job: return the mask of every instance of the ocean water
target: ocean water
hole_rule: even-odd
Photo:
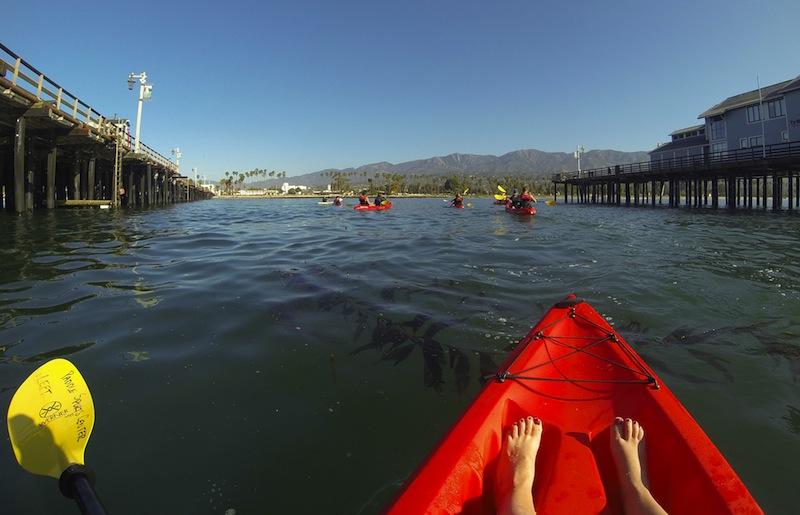
[[[469,209],[455,210],[439,199],[398,200],[391,211],[359,213],[347,208],[318,207],[315,200],[215,200],[133,211],[63,210],[18,216],[0,212],[0,396],[6,407],[16,387],[39,365],[54,357],[66,357],[78,366],[92,390],[97,418],[85,458],[97,475],[97,491],[111,514],[379,513],[480,389],[482,376],[491,372],[550,305],[572,291],[591,302],[645,358],[706,430],[768,513],[795,512],[800,439],[800,217],[786,214],[542,205],[536,218],[512,217],[486,199],[472,199]],[[16,463],[6,435],[0,458],[2,513],[79,513],[73,503],[59,495],[56,480],[28,475]]]

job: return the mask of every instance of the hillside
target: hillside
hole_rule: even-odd
[[[310,186],[322,186],[331,182],[331,176],[337,172],[347,174],[352,182],[363,182],[379,173],[390,173],[404,175],[444,176],[458,174],[497,176],[526,174],[545,177],[553,173],[565,170],[570,171],[576,169],[576,162],[571,153],[557,152],[545,152],[534,149],[526,149],[509,152],[500,156],[457,153],[395,164],[387,162],[372,163],[354,168],[321,170],[316,172],[279,179],[272,179],[250,183],[254,186],[276,186],[286,182]],[[582,155],[582,168],[587,169],[642,161],[646,161],[650,158],[646,152],[626,152],[611,150],[591,150]]]

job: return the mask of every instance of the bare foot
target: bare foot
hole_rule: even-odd
[[[543,427],[540,419],[529,416],[520,420],[513,425],[504,441],[503,448],[500,455],[498,468],[496,490],[497,514],[502,515],[530,515],[535,514],[532,492],[535,470],[535,460],[539,448]]]
[[[616,416],[611,431],[611,451],[618,473],[624,508],[626,515],[649,514],[657,514],[666,515],[666,513],[655,500],[649,491],[646,471],[642,467],[642,457],[644,453],[644,428],[638,422],[629,418],[623,419]]]

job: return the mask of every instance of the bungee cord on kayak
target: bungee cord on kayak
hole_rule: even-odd
[[[526,345],[529,341],[540,340],[546,351],[548,359],[541,363],[535,364],[517,372],[509,371],[516,362],[516,356],[506,369],[484,378],[495,377],[500,383],[508,379],[538,381],[560,381],[576,383],[598,383],[647,384],[659,389],[658,383],[632,351],[626,346],[620,345],[620,341],[615,334],[607,331],[587,318],[577,313],[573,305],[567,314],[543,327],[530,338],[522,341],[520,345]],[[551,364],[556,368],[555,363],[570,357],[579,353],[587,355],[601,361],[642,376],[642,379],[583,378],[569,377],[565,374],[560,377],[532,376],[524,374]],[[564,318],[579,319],[601,331],[605,334],[599,337],[589,336],[570,336],[545,334],[549,329],[564,321]],[[588,351],[589,349],[611,341],[636,368]],[[551,353],[550,344],[555,344],[572,350],[572,351],[554,358]],[[580,347],[567,342],[567,340],[589,341],[586,345]]]

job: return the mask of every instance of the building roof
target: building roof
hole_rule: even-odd
[[[748,92],[732,96],[717,104],[699,115],[698,118],[704,118],[719,115],[731,110],[753,104],[759,102],[759,90],[756,89]],[[800,89],[800,75],[798,77],[772,85],[761,87],[761,95],[764,101],[777,97],[789,91]]]
[[[668,135],[672,136],[683,133],[688,132],[699,130],[705,127],[705,124],[700,124],[676,130]]]
[[[698,146],[702,146],[707,144],[706,135],[700,135],[692,137],[680,139],[663,144],[647,153],[653,154],[651,153],[684,148]]]

